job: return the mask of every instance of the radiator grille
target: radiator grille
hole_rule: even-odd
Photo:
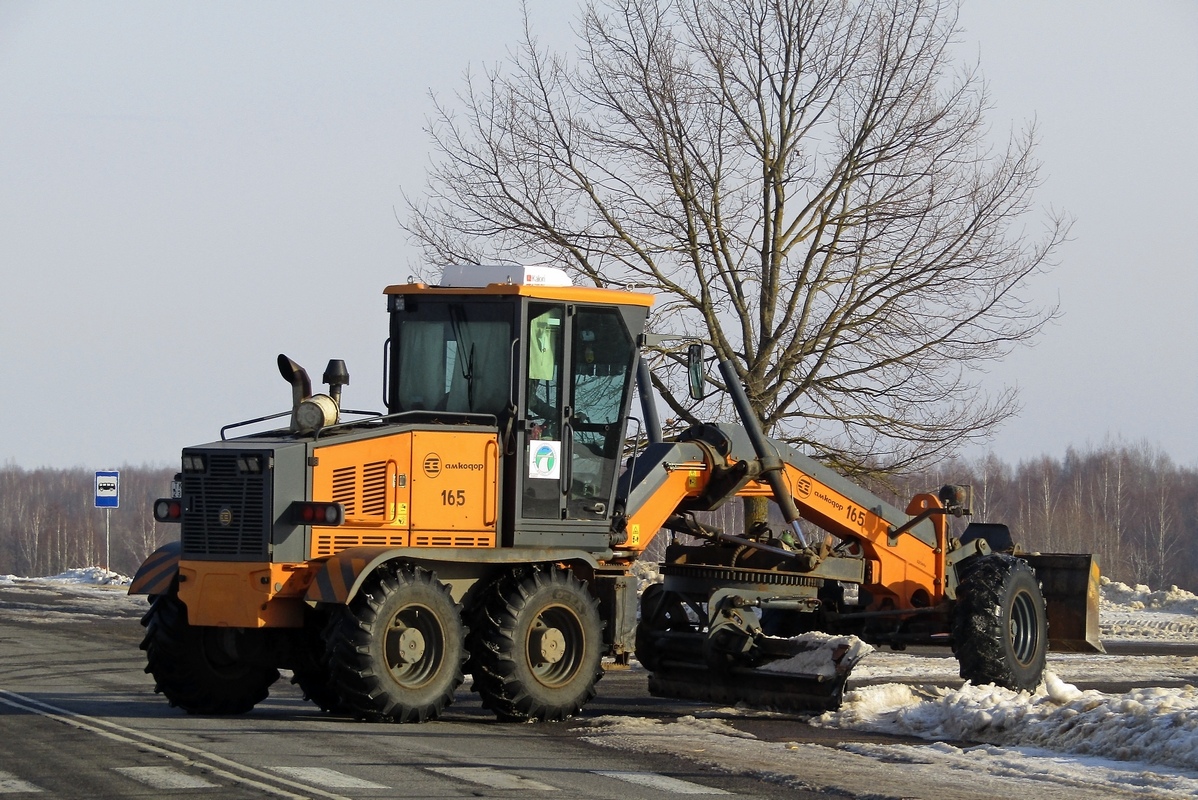
[[[184,473],[182,482],[185,507],[181,527],[182,552],[184,556],[260,560],[267,558],[267,545],[271,528],[268,510],[270,506],[269,469],[255,474],[244,474],[237,469],[237,453],[222,451],[206,451],[207,470],[204,474]]]

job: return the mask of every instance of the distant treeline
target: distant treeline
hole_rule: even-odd
[[[974,486],[974,520],[1008,523],[1017,541],[1030,551],[1097,553],[1104,574],[1118,581],[1160,588],[1175,585],[1192,590],[1198,587],[1198,470],[1176,466],[1159,448],[1109,444],[1084,451],[1070,449],[1063,459],[1044,457],[1011,465],[993,456],[978,460],[954,460],[922,473],[894,477],[870,487],[901,508],[914,493],[937,490],[944,483],[968,483]],[[31,576],[53,575],[71,568],[104,564],[105,550],[105,512],[94,508],[94,471],[80,470],[27,470],[11,465],[0,468],[0,574]],[[128,575],[159,545],[178,536],[178,526],[155,524],[152,513],[152,500],[167,495],[175,469],[121,468],[121,507],[110,514],[110,569]],[[724,524],[735,529],[738,503],[725,505]]]
[[[95,472],[82,469],[25,469],[10,465],[0,468],[0,573],[24,576],[54,575],[72,568],[105,565],[105,511],[95,508]],[[169,495],[170,483],[177,469],[121,466],[120,471],[120,507],[109,512],[109,569],[128,575],[159,545],[179,536],[178,525],[157,525],[151,508],[154,500]]]
[[[1103,574],[1117,581],[1159,588],[1175,585],[1192,590],[1198,586],[1198,469],[1177,466],[1160,448],[1114,444],[1082,451],[1070,448],[1063,459],[1043,457],[1012,466],[992,456],[976,461],[955,461],[895,483],[899,496],[946,483],[970,483],[974,492],[974,520],[1009,524],[1016,541],[1031,551],[1069,553],[1093,553],[1099,556]]]

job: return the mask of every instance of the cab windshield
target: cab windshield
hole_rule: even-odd
[[[389,409],[391,413],[410,411],[438,411],[500,415],[510,402],[512,327],[512,307],[505,303],[453,300],[432,300],[408,296],[399,299],[392,313]]]

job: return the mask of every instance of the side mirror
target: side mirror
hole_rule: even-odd
[[[687,362],[689,391],[691,398],[697,401],[703,399],[706,379],[706,372],[703,357],[703,346],[697,343],[689,345],[687,349]]]

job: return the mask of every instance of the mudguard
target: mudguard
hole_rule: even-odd
[[[155,550],[139,567],[128,590],[128,595],[161,595],[168,592],[178,573],[182,545],[181,541],[173,541]]]
[[[584,551],[552,548],[512,548],[490,549],[408,547],[404,548],[387,548],[360,546],[339,551],[325,561],[307,589],[305,600],[311,603],[330,604],[345,604],[351,601],[367,578],[377,567],[386,562],[397,561],[424,566],[437,572],[439,579],[450,584],[455,600],[460,600],[464,585],[471,583],[489,568],[504,565],[544,563],[570,563],[594,571],[598,565],[596,554]]]

